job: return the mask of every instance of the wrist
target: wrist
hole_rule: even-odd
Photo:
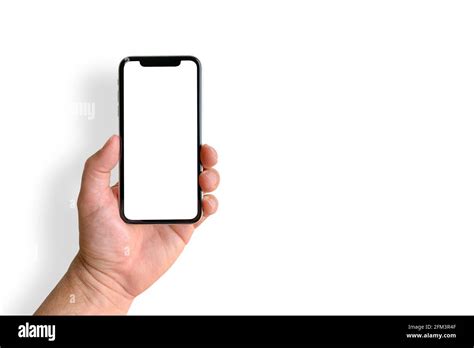
[[[35,315],[75,315],[126,314],[134,298],[123,289],[118,282],[114,281],[112,278],[88,265],[79,253],[74,259],[65,275],[41,305],[35,313]]]
[[[111,277],[89,265],[79,252],[75,257],[64,278],[64,279],[71,291],[69,298],[71,305],[78,304],[78,314],[126,314],[133,301],[134,297],[125,291],[122,286]]]

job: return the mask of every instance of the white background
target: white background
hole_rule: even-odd
[[[83,163],[118,127],[116,112],[117,65],[127,55],[195,54],[203,63],[203,140],[219,150],[220,212],[199,228],[185,252],[169,272],[133,303],[131,314],[473,314],[474,218],[474,96],[474,3],[466,1],[133,1],[58,1],[18,1],[0,4],[1,57],[0,72],[1,123],[0,128],[1,168],[0,311],[7,314],[32,313],[63,274],[76,251],[78,233],[74,200],[78,192]],[[95,103],[95,118],[77,111],[77,103]]]

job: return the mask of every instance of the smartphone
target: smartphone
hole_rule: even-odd
[[[120,215],[125,222],[132,224],[187,224],[197,222],[201,215],[201,200],[202,196],[198,181],[199,174],[202,169],[199,158],[201,140],[201,65],[198,59],[192,56],[131,56],[123,59],[119,66],[119,122],[121,147],[120,168],[120,189],[119,193]]]

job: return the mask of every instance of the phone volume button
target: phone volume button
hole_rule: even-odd
[[[120,98],[119,100],[120,96],[120,92],[121,91],[117,90],[117,100],[116,98],[117,102],[117,116],[119,119],[120,106],[119,102]]]

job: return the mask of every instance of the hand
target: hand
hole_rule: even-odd
[[[178,225],[138,225],[126,224],[119,215],[119,184],[110,187],[110,172],[116,166],[119,159],[119,136],[112,136],[101,149],[87,160],[84,169],[78,203],[80,242],[80,250],[62,282],[66,282],[68,291],[77,291],[82,305],[86,307],[84,311],[73,310],[72,313],[126,313],[133,299],[154,283],[175,261],[191,238],[193,231],[210,215],[216,212],[218,205],[217,199],[211,194],[204,195],[202,201],[202,218],[196,224]],[[204,193],[215,191],[219,183],[219,174],[213,167],[217,162],[217,153],[211,146],[203,145],[200,151],[200,159],[204,169],[199,178],[199,184]],[[52,310],[47,299],[36,314],[46,314]]]

